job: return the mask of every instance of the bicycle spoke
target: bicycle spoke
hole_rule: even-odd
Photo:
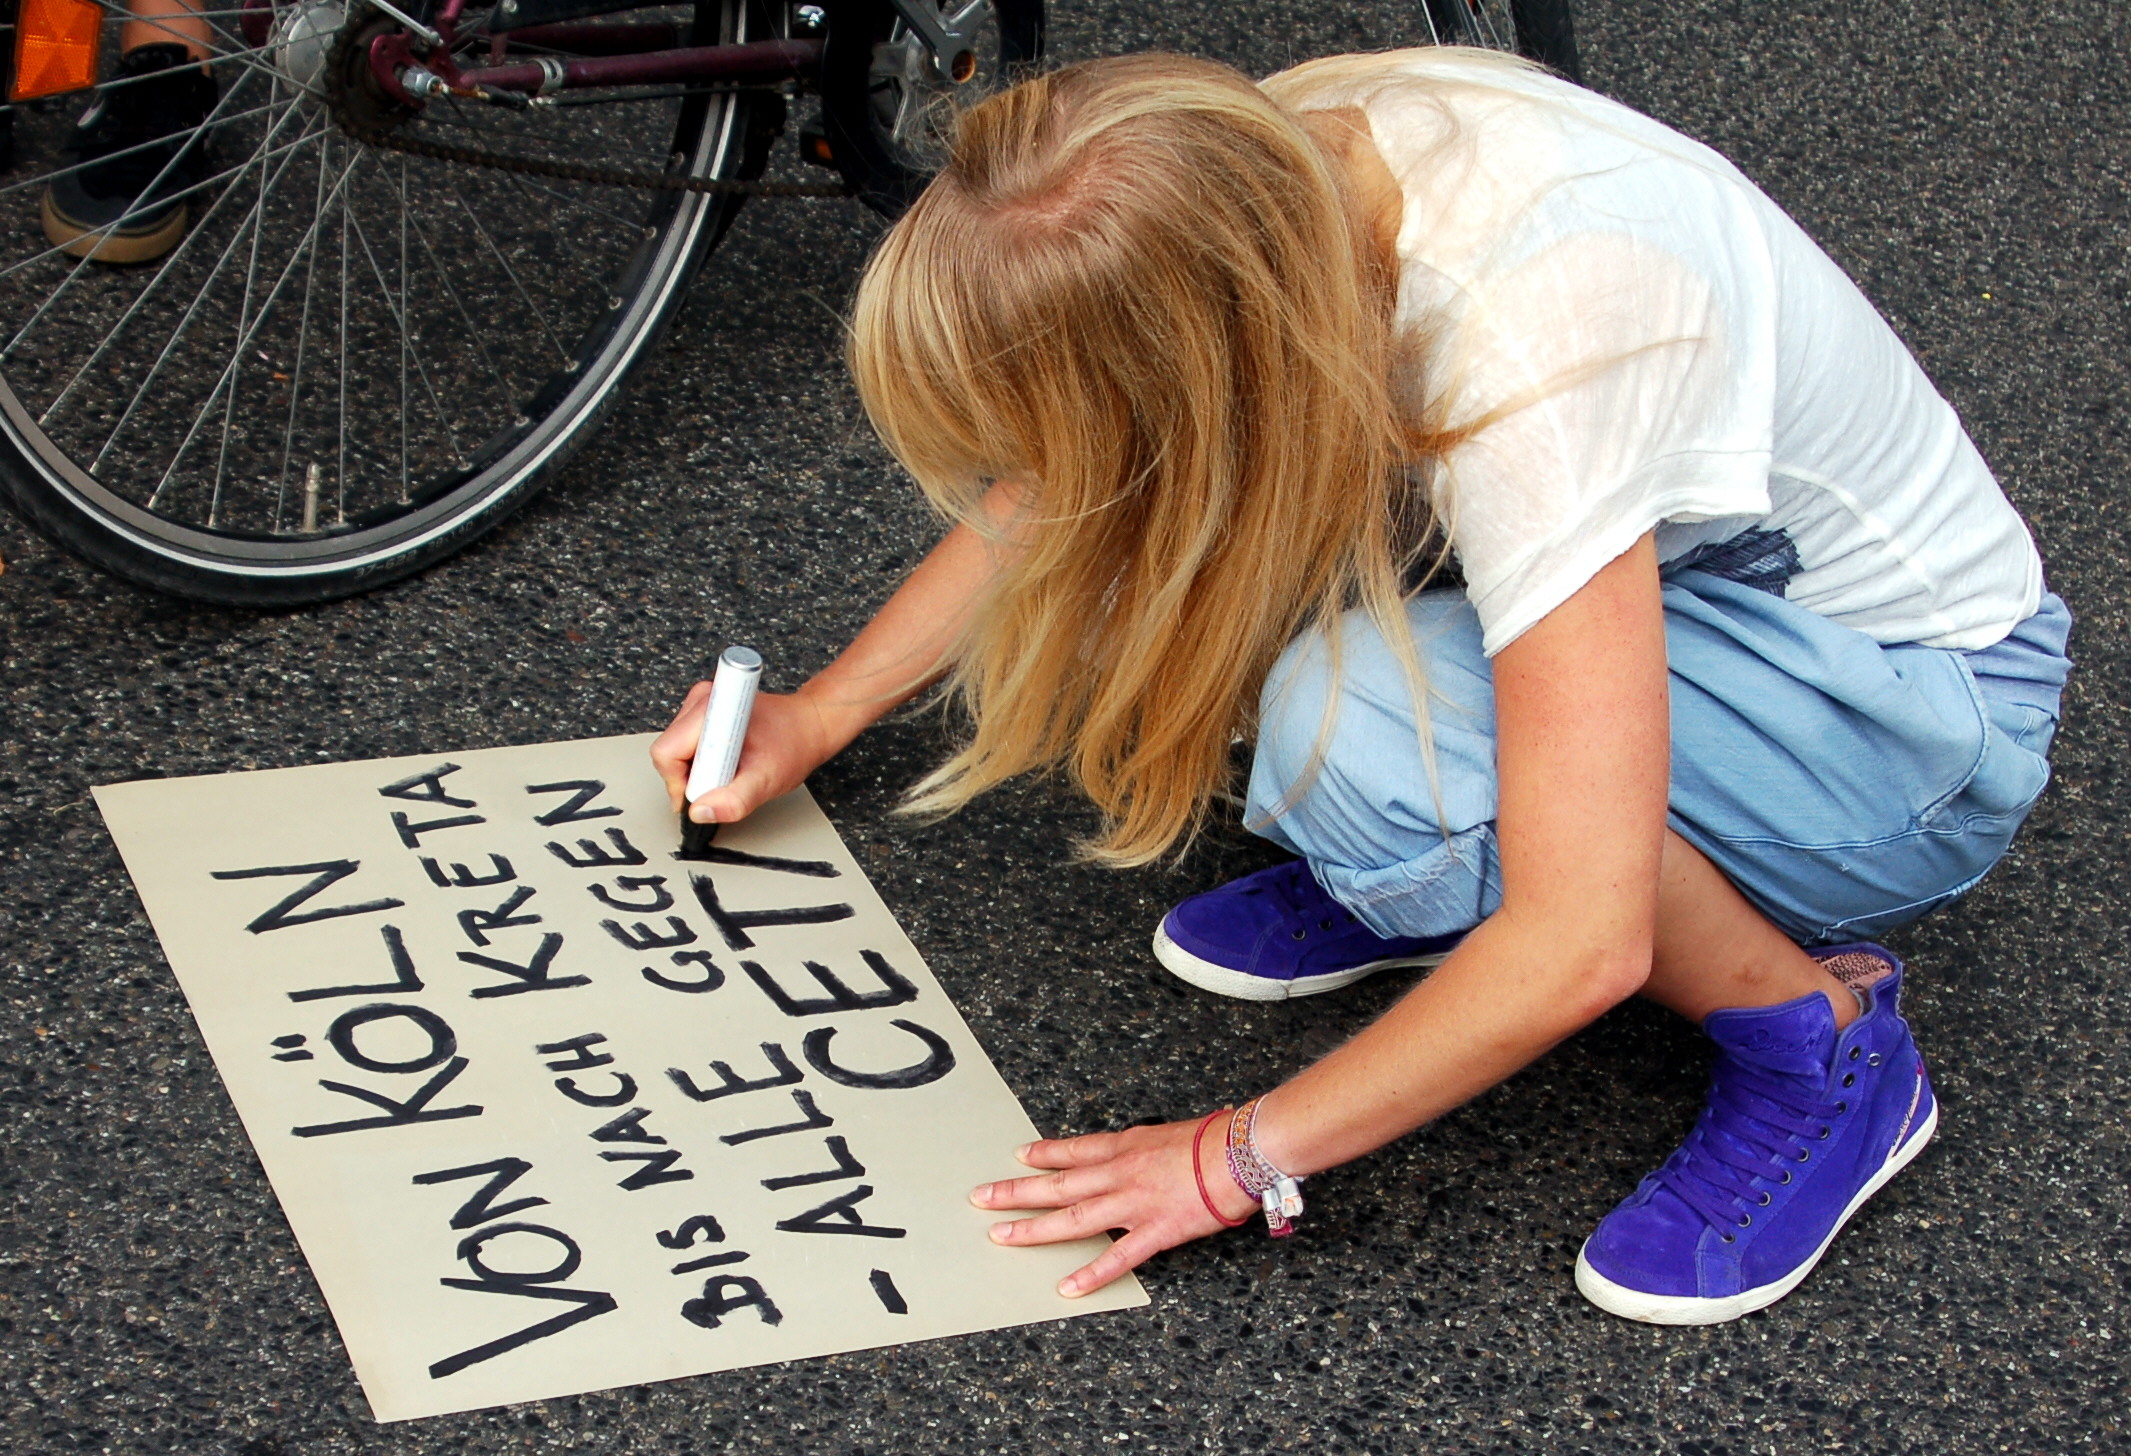
[[[468,339],[472,342],[496,385],[499,394],[507,404],[511,401],[511,391],[490,354],[484,339],[484,333],[467,309],[458,289],[454,288],[442,265],[426,232],[409,211],[405,217],[447,296],[465,324]]]
[[[289,471],[293,455],[297,419],[308,349],[318,250],[314,247],[307,256],[304,300],[299,321],[296,357],[289,382],[289,408],[284,431],[284,446],[277,480],[273,528],[278,535],[283,528]],[[326,138],[320,152],[317,186],[312,215],[313,232],[321,225],[326,211],[326,180],[330,164],[330,138]]]
[[[466,203],[463,197],[454,192],[453,197],[468,220],[506,275],[559,357],[567,360],[567,351],[556,336],[545,313],[535,302],[519,277],[478,217]]]
[[[236,375],[243,350],[250,346],[302,253],[311,246],[316,230],[315,225],[304,236],[261,308],[259,315],[238,342],[237,348],[215,384],[148,501],[150,509],[156,505],[180,462],[198,433],[220,392]],[[360,162],[362,154],[357,153],[334,184],[336,193],[343,187]]]
[[[634,219],[556,191],[519,173],[509,173],[510,178],[522,187],[538,191],[580,211],[608,219],[630,233],[639,233],[644,225],[642,219]],[[567,239],[570,235],[565,228],[557,235]]]
[[[244,240],[244,230],[240,228],[224,248],[167,342],[98,452],[91,467],[91,473],[100,471],[118,438],[147,395],[149,389],[181,342],[208,296],[209,290],[239,243]],[[293,153],[294,148],[303,144],[308,138],[300,137],[288,150]],[[283,175],[294,160],[292,154],[283,163]],[[152,509],[155,502],[152,496],[149,503]],[[266,160],[262,157],[259,164],[263,167]]]
[[[250,338],[251,307],[255,293],[266,203],[269,189],[264,167],[260,171],[257,195],[250,225],[250,251],[237,331],[240,342],[232,356],[230,387],[225,395],[224,417],[209,505],[208,524],[211,530],[218,522],[237,392],[238,371],[242,369],[244,341]]]
[[[409,159],[402,154],[399,169],[399,245],[398,274],[401,286],[399,315],[402,322],[400,331],[399,390],[400,492],[402,503],[412,499],[408,463],[408,360],[412,342],[405,327],[409,301],[407,168]]]
[[[235,194],[234,187],[223,192],[188,230],[176,249],[161,262],[155,275],[136,297],[123,316],[106,331],[94,350],[39,416],[40,427],[48,422],[87,374],[102,358],[131,321],[149,302],[198,238],[206,236],[208,226]]]
[[[450,437],[455,461],[463,466],[466,458],[451,416],[446,411],[419,353],[415,352],[413,359],[417,375],[421,380],[432,409]],[[344,221],[352,223],[353,232],[378,283],[380,294],[390,308],[390,291],[359,221],[354,219],[351,212],[344,212]],[[395,321],[404,331],[407,327],[408,314],[395,313]],[[347,293],[344,272],[343,299]]]
[[[45,301],[18,330],[5,347],[0,347],[0,362],[4,362],[20,344],[29,331],[67,294],[90,266],[97,248],[93,246],[76,261],[67,279],[47,297]],[[152,181],[139,193],[133,206],[107,228],[107,232],[114,233],[126,222],[153,209],[164,206],[166,201],[156,198],[155,190],[179,162],[179,154],[174,153],[157,173]],[[214,119],[211,111],[209,121]]]

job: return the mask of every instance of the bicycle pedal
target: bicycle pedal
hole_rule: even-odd
[[[805,163],[834,169],[836,164],[828,138],[823,131],[817,128],[802,128],[799,134],[799,149],[801,158]]]

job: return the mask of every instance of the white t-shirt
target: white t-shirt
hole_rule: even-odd
[[[1755,531],[1758,546],[1796,560],[1784,596],[1881,641],[1973,650],[1997,642],[2038,607],[2043,572],[2031,538],[1949,407],[1875,308],[1793,221],[1720,155],[1654,121],[1559,79],[1424,48],[1268,85],[1291,105],[1360,107],[1405,198],[1398,317],[1429,337],[1430,388],[1448,395],[1452,422],[1503,414],[1445,457],[1435,490],[1492,656],[1653,528],[1661,562]]]

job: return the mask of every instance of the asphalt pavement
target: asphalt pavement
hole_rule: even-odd
[[[932,523],[866,428],[840,367],[837,318],[877,226],[850,203],[757,202],[709,264],[665,352],[558,487],[483,543],[411,582],[319,609],[256,615],[149,597],[82,566],[0,517],[0,1047],[0,1450],[269,1456],[510,1451],[908,1453],[1309,1450],[1389,1452],[2023,1452],[2125,1449],[2131,1011],[2125,882],[2131,382],[2131,6],[2080,3],[1581,0],[1577,16],[1590,83],[1732,155],[1848,268],[1922,359],[2035,529],[2054,584],[2079,617],[2056,782],[2006,863],[1966,900],[1894,938],[1913,966],[1907,1006],[1944,1101],[1937,1144],[1865,1211],[1802,1290],[1770,1311],[1712,1329],[1643,1328],[1597,1313],[1571,1287],[1574,1252],[1593,1222],[1677,1141],[1697,1110],[1707,1054],[1694,1030],[1638,1005],[1619,1010],[1492,1094],[1393,1147],[1313,1181],[1306,1232],[1281,1246],[1245,1230],[1153,1261],[1146,1310],[383,1427],[372,1424],[326,1309],[259,1169],[87,793],[98,782],[603,735],[654,727],[726,639],[757,643],[783,686],[828,658],[926,545]],[[1195,1112],[1260,1090],[1349,1035],[1400,993],[1395,978],[1290,1006],[1245,1006],[1193,994],[1153,966],[1146,935],[1167,902],[1271,858],[1238,834],[1217,835],[1178,867],[1112,874],[1070,859],[1089,817],[1050,785],[1016,787],[946,823],[915,827],[889,810],[945,740],[924,718],[889,724],[819,775],[816,790],[1040,1127],[1063,1133]],[[1057,0],[1053,53],[1188,49],[1263,72],[1308,55],[1415,40],[1418,5]]]

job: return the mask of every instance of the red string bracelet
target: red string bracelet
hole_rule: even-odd
[[[1219,1109],[1205,1118],[1195,1132],[1192,1148],[1192,1167],[1198,1192],[1206,1209],[1219,1223],[1228,1228],[1238,1228],[1248,1221],[1248,1214],[1243,1218],[1231,1220],[1224,1216],[1213,1202],[1204,1177],[1200,1155],[1204,1134],[1211,1123],[1225,1112],[1232,1115],[1233,1109]]]

